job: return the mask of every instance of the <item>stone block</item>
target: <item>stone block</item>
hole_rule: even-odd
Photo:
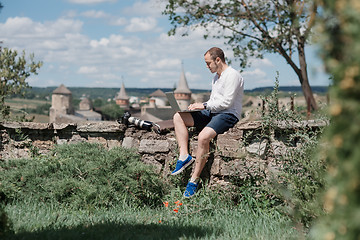
[[[88,137],[88,142],[91,143],[95,143],[100,144],[105,147],[107,147],[107,142],[105,138],[101,137]]]
[[[111,149],[115,147],[119,147],[121,146],[120,141],[116,140],[107,140],[107,146],[110,150]]]
[[[220,172],[219,170],[220,175],[225,176],[237,176],[242,175],[245,173],[244,168],[244,160],[236,159],[233,160],[228,162],[221,161],[220,166]]]
[[[142,155],[141,160],[143,162],[146,164],[150,165],[154,167],[154,171],[158,174],[160,174],[163,167],[163,165],[159,162],[155,160],[155,156],[147,154],[143,154],[145,155]]]
[[[271,147],[275,156],[281,156],[285,155],[288,150],[288,148],[283,142],[279,141],[275,141],[271,143]]]
[[[211,167],[210,173],[212,174],[210,175],[219,175],[220,173],[220,164],[221,158],[218,156],[217,155],[214,159],[213,163]]]
[[[247,146],[246,147],[246,151],[249,153],[254,154],[262,158],[265,156],[265,153],[268,142],[267,140],[262,140],[264,141],[255,141],[250,144]]]
[[[81,137],[80,135],[76,134],[74,134],[69,141],[69,143],[76,143],[85,142],[86,140],[86,139]]]
[[[131,137],[126,137],[123,139],[122,146],[122,147],[127,148],[133,148],[134,146],[135,139]]]
[[[164,153],[169,152],[170,148],[169,147],[169,142],[166,140],[158,140],[144,139],[140,141],[140,145],[138,151],[141,153]]]
[[[56,144],[59,145],[66,144],[67,143],[67,139],[64,139],[60,138],[56,140]]]
[[[78,123],[77,126],[76,130],[79,132],[95,132],[99,133],[116,132],[123,132],[124,130],[124,126],[119,124],[115,122],[87,122],[85,123]]]

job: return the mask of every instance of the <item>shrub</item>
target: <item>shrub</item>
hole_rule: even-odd
[[[359,1],[340,1],[324,0],[319,2],[322,8],[320,12],[321,26],[323,33],[321,45],[322,54],[327,72],[333,76],[333,86],[331,92],[331,104],[330,108],[331,124],[324,139],[329,147],[325,149],[323,157],[327,164],[327,179],[329,186],[321,201],[327,212],[320,220],[314,231],[314,239],[360,239],[360,147],[360,79],[360,31],[359,27],[360,17],[360,8]]]
[[[315,156],[319,143],[319,139],[324,129],[321,127],[317,129],[313,129],[303,122],[304,116],[296,112],[288,111],[284,108],[278,107],[278,77],[277,75],[273,92],[264,100],[267,107],[267,111],[262,118],[260,130],[249,135],[247,138],[254,138],[261,142],[266,142],[267,146],[265,150],[264,158],[268,162],[274,161],[278,167],[270,169],[263,179],[254,179],[254,183],[269,181],[270,185],[264,184],[251,184],[252,189],[262,198],[266,200],[272,205],[281,203],[280,208],[283,213],[291,217],[295,224],[301,228],[302,226],[309,227],[311,221],[323,212],[315,200],[324,187],[325,183],[323,176],[325,172],[325,163]],[[327,122],[326,118],[321,119],[323,122]],[[245,138],[245,142],[250,140]],[[282,146],[280,142],[286,145]]]
[[[155,205],[161,202],[161,197],[165,194],[165,189],[163,184],[159,178],[152,170],[150,166],[144,164],[140,161],[139,156],[133,151],[121,148],[114,148],[110,150],[106,150],[100,144],[80,143],[79,144],[61,145],[57,146],[52,155],[30,159],[15,159],[3,162],[0,162],[0,166],[3,170],[0,179],[2,183],[0,186],[0,195],[5,202],[30,198],[42,201],[54,201],[70,205],[78,208],[96,206],[109,206],[127,201],[138,206],[143,205]]]

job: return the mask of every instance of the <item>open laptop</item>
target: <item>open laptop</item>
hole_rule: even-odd
[[[176,112],[194,112],[201,111],[200,109],[194,110],[181,110],[174,96],[174,93],[172,92],[167,92],[165,93],[167,97],[167,98],[172,109]]]

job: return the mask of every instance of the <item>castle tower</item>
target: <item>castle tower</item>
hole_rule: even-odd
[[[72,104],[72,94],[70,90],[66,88],[62,83],[61,85],[52,92],[52,105],[50,109],[49,116],[49,121],[51,122],[55,122],[56,116],[60,115],[73,114],[74,114],[74,110]]]
[[[178,103],[181,110],[185,110],[190,105],[191,97],[192,92],[191,91],[188,86],[187,81],[185,75],[183,65],[182,67],[182,72],[179,81],[178,86],[175,90],[174,92],[174,96]]]
[[[127,95],[124,84],[123,82],[120,90],[117,95],[115,99],[117,105],[118,105],[122,108],[129,108],[129,97]]]
[[[84,111],[88,110],[92,110],[93,109],[92,102],[86,97],[85,97],[80,101],[79,106],[79,110]]]

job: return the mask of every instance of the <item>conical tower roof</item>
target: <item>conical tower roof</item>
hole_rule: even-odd
[[[66,95],[72,94],[71,91],[62,84],[52,92],[54,93],[52,94],[68,94]]]
[[[116,97],[116,99],[123,99],[128,100],[129,98],[126,92],[125,87],[123,81],[121,87],[121,88]]]
[[[161,89],[157,89],[157,90],[149,95],[151,97],[166,97],[166,95]]]
[[[191,93],[191,90],[189,89],[187,81],[185,76],[184,69],[182,66],[182,71],[179,81],[178,86],[174,92],[175,93]]]

